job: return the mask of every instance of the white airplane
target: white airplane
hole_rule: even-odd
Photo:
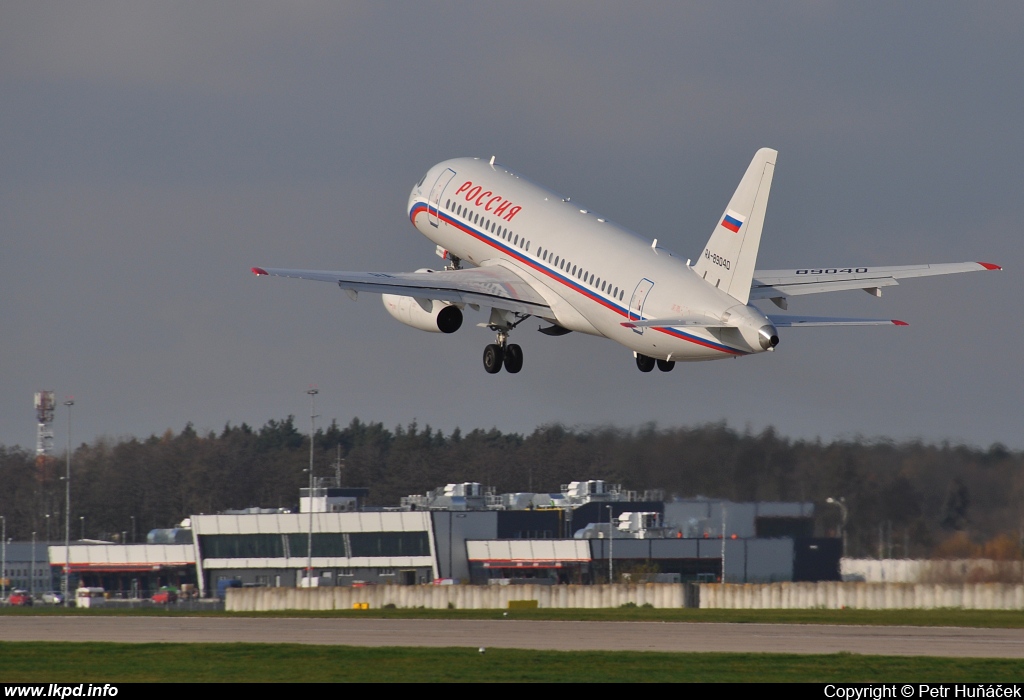
[[[408,201],[409,218],[416,229],[436,244],[438,255],[451,262],[441,271],[422,269],[412,273],[341,272],[253,267],[252,273],[333,282],[356,300],[358,292],[381,293],[387,312],[407,325],[430,332],[453,333],[462,326],[464,307],[491,309],[485,326],[498,334],[495,343],[486,346],[482,360],[487,373],[519,372],[524,364],[522,348],[508,342],[510,333],[531,315],[551,324],[538,330],[550,336],[574,331],[610,339],[632,350],[640,371],[671,371],[676,361],[711,360],[774,351],[779,341],[777,328],[848,325],[908,325],[901,321],[766,314],[749,302],[768,298],[784,311],[791,296],[860,288],[876,296],[899,279],[1000,268],[997,264],[975,262],[881,267],[829,267],[756,271],[755,266],[777,153],[765,147],[755,155],[695,264],[624,228],[490,160],[471,158],[450,159],[431,168],[413,188]]]

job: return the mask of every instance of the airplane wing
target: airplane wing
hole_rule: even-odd
[[[841,268],[811,268],[791,270],[755,270],[751,288],[750,299],[771,299],[784,308],[785,297],[844,290],[861,289],[880,297],[882,287],[898,285],[898,279],[988,270],[1002,270],[1000,266],[991,263],[977,262],[897,266]]]
[[[905,322],[894,319],[874,319],[787,315],[767,315],[768,320],[778,328],[788,327],[893,325],[903,326],[910,325]],[[627,321],[620,324],[628,328],[642,328],[646,327],[663,328],[695,327],[708,328],[723,328],[730,327],[728,323],[696,317],[682,317]]]
[[[884,325],[907,326],[906,322],[894,319],[837,318],[833,317],[804,316],[790,315],[768,315],[767,317],[776,328],[791,327],[849,326],[861,326]]]
[[[258,276],[267,275],[330,282],[351,293],[366,292],[407,296],[422,299],[430,299],[454,303],[495,307],[513,312],[544,317],[554,317],[547,301],[522,277],[503,267],[492,265],[468,269],[403,273],[327,271],[253,267],[252,272]]]

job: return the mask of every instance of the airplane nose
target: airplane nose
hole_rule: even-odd
[[[760,346],[765,350],[771,351],[778,345],[779,339],[776,328],[772,325],[765,325],[759,329],[758,333]]]

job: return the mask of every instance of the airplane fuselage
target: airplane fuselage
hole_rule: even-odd
[[[408,206],[409,218],[418,231],[459,259],[483,267],[494,265],[504,267],[527,279],[549,304],[554,317],[547,319],[566,329],[611,339],[642,355],[670,361],[707,360],[764,352],[757,331],[772,324],[758,308],[740,302],[678,257],[568,199],[535,184],[500,165],[476,158],[458,158],[435,165],[411,191]],[[629,323],[649,318],[707,318],[709,327],[630,327]],[[731,260],[712,261],[726,270]]]
[[[522,346],[509,342],[510,334],[529,317],[544,319],[553,325],[538,329],[550,336],[573,331],[610,339],[633,351],[637,370],[671,372],[676,362],[730,358],[773,350],[779,342],[778,328],[841,326],[906,326],[906,322],[889,318],[846,318],[764,313],[749,302],[768,299],[781,309],[788,309],[790,297],[860,289],[876,297],[901,279],[1001,269],[999,265],[974,261],[890,266],[830,266],[774,270],[755,269],[778,152],[768,147],[757,150],[693,265],[642,237],[495,163],[495,159],[459,158],[434,165],[413,188],[408,201],[408,215],[415,228],[438,246],[438,252],[453,263],[444,270],[421,269],[414,272],[366,272],[252,267],[252,273],[334,283],[353,300],[362,292],[380,294],[385,309],[394,319],[421,331],[450,334],[462,327],[465,307],[490,310],[486,326],[496,333],[495,341],[484,348],[482,359],[485,372],[517,374],[525,366]]]

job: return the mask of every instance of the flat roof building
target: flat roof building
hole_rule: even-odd
[[[378,512],[342,513],[322,513],[233,515],[201,515],[192,517],[199,582],[202,593],[217,589],[219,581],[239,581],[243,585],[290,587],[301,585],[358,585],[392,583],[411,584],[432,582],[438,574],[429,512]],[[312,570],[306,575],[307,564]]]
[[[71,547],[71,570],[84,584],[148,595],[163,585],[197,584],[201,595],[218,595],[225,586],[266,586],[270,587],[408,585],[436,582],[512,583],[524,580],[548,583],[589,583],[606,581],[609,574],[654,577],[662,581],[719,580],[723,574],[728,582],[762,582],[800,580],[839,580],[839,541],[813,539],[813,503],[738,503],[704,498],[658,500],[659,492],[635,493],[597,479],[563,484],[560,493],[515,493],[499,495],[477,483],[449,484],[422,495],[404,497],[399,507],[368,509],[362,504],[370,491],[327,483],[300,492],[300,510],[249,508],[212,515],[194,515],[174,529],[154,531],[149,545],[77,544]],[[48,559],[58,577],[64,562],[64,546],[51,546]]]

